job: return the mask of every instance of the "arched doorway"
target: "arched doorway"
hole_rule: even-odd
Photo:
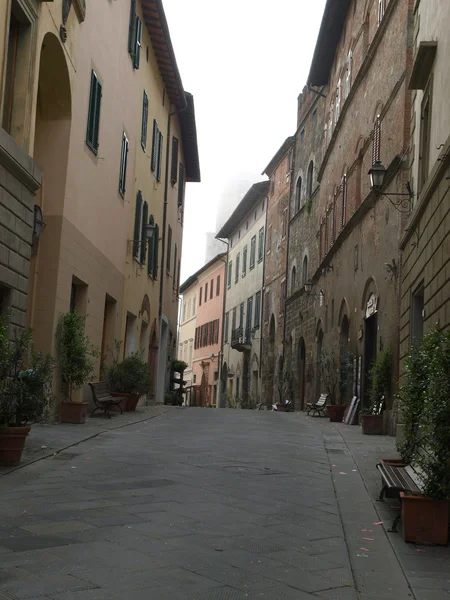
[[[373,277],[371,277],[367,280],[362,301],[362,309],[364,313],[363,357],[362,376],[362,381],[363,387],[361,397],[362,408],[368,408],[370,404],[369,396],[370,380],[370,370],[377,356],[378,322],[379,303],[380,303],[377,285]]]
[[[323,343],[323,339],[324,335],[320,323],[316,340],[317,340],[316,347],[316,373],[315,400],[317,400],[323,391],[322,388],[322,361]]]
[[[349,337],[349,320],[346,314],[344,315],[341,322],[340,331],[340,390],[341,404],[348,404],[351,394],[351,389],[349,389],[351,382],[351,374],[352,366],[349,355],[348,341]]]
[[[34,159],[42,171],[42,186],[34,201],[41,208],[46,226],[34,248],[34,253],[30,266],[30,288],[28,322],[34,330],[34,339],[37,349],[47,352],[51,351],[54,338],[52,325],[56,312],[57,285],[60,255],[59,248],[55,249],[55,240],[60,240],[61,220],[64,207],[72,113],[70,81],[65,55],[58,38],[51,33],[47,33],[42,43],[40,57],[35,128]],[[39,314],[39,319],[35,319],[34,314]]]
[[[306,355],[306,351],[305,342],[303,337],[301,337],[298,344],[297,349],[298,378],[298,392],[295,397],[295,410],[304,410],[305,400],[305,377]]]

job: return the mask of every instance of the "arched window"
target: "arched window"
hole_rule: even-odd
[[[352,67],[353,59],[352,50],[349,50],[348,56],[347,59],[347,67],[345,85],[344,96],[345,94],[345,99],[347,98],[350,92],[351,87],[352,71]]]
[[[336,102],[335,119],[335,123],[337,123],[340,116],[341,98],[341,80],[339,77],[339,79],[336,92]]]
[[[306,194],[307,198],[310,198],[312,194],[313,190],[313,172],[314,168],[313,161],[310,161],[308,168],[307,177],[307,185]]]
[[[302,271],[302,285],[306,285],[306,284],[308,280],[308,259],[306,255],[305,256],[303,260]]]
[[[295,202],[295,212],[299,211],[301,207],[301,202],[302,182],[302,178],[298,177],[296,185]]]
[[[292,267],[291,276],[291,294],[295,293],[296,289],[296,267],[294,266]]]

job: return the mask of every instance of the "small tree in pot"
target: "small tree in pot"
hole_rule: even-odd
[[[0,322],[0,466],[16,466],[20,462],[26,438],[30,430],[28,423],[36,422],[45,417],[53,400],[51,387],[53,370],[55,365],[53,358],[49,355],[45,356],[35,351],[32,346],[32,332],[28,329],[16,331],[13,341],[8,339],[8,333],[4,322]]]
[[[364,434],[370,434],[374,435],[383,433],[383,418],[382,411],[385,404],[390,395],[392,386],[392,351],[389,349],[381,351],[370,370],[370,384],[369,391],[370,405],[369,409],[365,410],[362,416],[362,430]]]
[[[98,349],[85,334],[85,325],[86,317],[75,312],[63,314],[59,321],[56,332],[58,359],[58,363],[61,379],[61,388],[64,398],[61,408],[61,422],[81,424],[85,422],[88,403],[77,401],[73,398],[74,391],[80,388],[92,379],[95,360],[99,355]]]
[[[125,396],[126,400],[123,407],[128,411],[134,411],[141,396],[150,392],[152,388],[152,380],[148,366],[143,359],[143,353],[140,351],[131,354],[121,362],[114,361],[113,365],[110,366],[106,373],[106,381],[111,391],[112,395]]]

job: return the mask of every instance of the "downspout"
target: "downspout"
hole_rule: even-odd
[[[224,290],[223,298],[222,317],[222,322],[221,341],[220,348],[221,346],[219,365],[219,385],[221,385],[222,379],[223,357],[224,337],[225,315],[226,302],[227,290],[227,277],[228,273],[227,270],[229,250],[229,242],[222,239],[217,238],[227,246],[227,252],[226,261],[222,258],[220,259],[225,265],[225,269],[223,286]],[[216,408],[220,408],[221,394],[223,393],[220,391],[219,401],[216,406]]]

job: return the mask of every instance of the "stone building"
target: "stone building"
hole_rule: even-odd
[[[27,273],[29,277],[26,323],[33,328],[36,348],[55,354],[55,331],[61,314],[74,310],[86,316],[86,332],[108,361],[116,339],[122,342],[120,357],[141,349],[153,375],[155,394],[162,400],[167,381],[167,359],[175,355],[185,184],[200,179],[193,97],[183,89],[161,0],[128,0],[124,2],[88,2],[84,0],[42,2],[38,0],[5,0],[0,7],[1,84],[4,126],[40,167],[18,153],[2,132],[9,155],[16,159],[20,185],[11,183],[11,174],[0,181],[13,189],[8,199],[6,229],[19,235],[22,245],[8,236],[6,242],[17,249],[18,259],[7,258],[15,274],[6,281],[10,291],[2,292],[3,304],[20,302],[21,324],[25,324],[24,309]],[[40,238],[33,234],[33,202],[37,205],[35,212],[43,226]],[[43,181],[34,201],[31,196]]]
[[[401,274],[400,359],[402,363],[414,341],[420,341],[424,333],[437,324],[443,329],[450,328],[450,107],[448,102],[450,83],[447,58],[450,51],[450,34],[448,28],[450,16],[450,4],[444,0],[423,0],[416,3],[414,11],[414,62],[409,87],[413,91],[412,105],[410,160],[411,187],[415,195],[413,199],[413,212],[409,218],[401,242],[402,259]]]
[[[217,238],[228,240],[228,246],[224,327],[221,360],[221,377],[222,392],[219,405],[224,408],[227,403],[232,404],[250,401],[254,403],[259,402],[261,395],[260,375],[261,355],[261,304],[263,281],[267,197],[269,190],[269,181],[253,184],[230,217],[217,234]]]
[[[289,137],[284,142],[265,169],[263,173],[269,177],[270,182],[266,213],[266,244],[265,248],[262,325],[262,340],[261,377],[264,394],[264,401],[270,407],[273,402],[280,401],[279,393],[283,394],[284,321],[286,290],[286,262],[289,215],[289,205],[292,169],[293,165],[294,137]]]
[[[315,320],[301,314],[296,321],[304,323],[293,332],[286,328],[287,351],[306,358],[300,368],[308,385],[308,401],[314,400],[323,390],[318,365],[325,349],[334,353],[336,371],[350,360],[355,368],[353,382],[345,387],[343,375],[339,383],[338,398],[347,403],[353,392],[352,387],[361,382],[361,405],[368,406],[369,367],[381,349],[392,348],[395,365],[398,357],[399,284],[399,245],[405,219],[394,199],[375,192],[370,183],[368,173],[374,163],[381,160],[387,168],[383,193],[406,192],[408,162],[410,95],[408,88],[412,51],[408,25],[414,1],[384,0],[364,2],[358,0],[337,3],[327,0],[307,85],[324,94],[325,116],[320,162],[313,163],[312,174],[306,173],[307,197],[317,181],[319,185],[315,198],[307,205],[312,215],[310,226],[315,237],[315,251],[309,256],[297,253],[297,260],[304,261],[306,274],[301,280],[308,285],[299,292],[307,297]],[[309,341],[298,351],[298,338],[305,335]],[[290,247],[289,257],[291,262],[295,254]],[[289,266],[292,288],[292,261]]]

